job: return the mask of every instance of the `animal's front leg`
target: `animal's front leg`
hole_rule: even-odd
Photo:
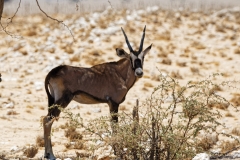
[[[110,98],[112,97],[107,97],[109,107],[111,116],[111,121],[117,123],[118,121],[118,116],[117,113],[118,115],[118,110],[119,104],[115,102]]]
[[[49,160],[54,160],[56,159],[54,155],[52,150],[51,137],[51,129],[54,119],[52,119],[48,116],[45,116],[43,119],[44,136],[44,141],[45,149],[44,158],[48,159]]]

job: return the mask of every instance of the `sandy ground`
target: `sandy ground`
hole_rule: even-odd
[[[120,10],[116,11],[109,9],[104,12],[65,16],[54,15],[59,19],[64,21],[71,31],[74,37],[75,43],[69,31],[65,26],[47,18],[43,15],[21,16],[15,17],[14,21],[9,25],[8,30],[12,36],[0,31],[0,72],[2,75],[2,81],[0,84],[0,126],[1,130],[0,135],[0,150],[9,157],[13,158],[22,157],[23,153],[22,147],[29,145],[35,144],[36,137],[43,134],[42,128],[40,123],[41,117],[47,115],[47,97],[44,88],[44,81],[45,77],[50,70],[58,65],[63,64],[88,67],[100,63],[119,60],[115,52],[115,48],[123,48],[128,51],[120,27],[124,28],[133,47],[137,49],[141,36],[144,25],[147,25],[144,47],[154,44],[152,49],[145,59],[144,66],[144,77],[138,81],[128,93],[125,102],[120,105],[127,112],[131,112],[137,98],[141,103],[150,95],[154,87],[158,85],[158,80],[159,70],[163,73],[175,77],[182,85],[190,80],[203,79],[214,73],[221,73],[224,75],[217,80],[234,80],[239,81],[240,77],[240,39],[239,35],[240,31],[240,8],[223,9],[219,11],[206,13],[178,11],[174,12],[161,10],[157,7],[151,7],[143,10]],[[107,104],[89,105],[84,105],[73,102],[68,107],[75,113],[80,113],[85,120],[93,119],[97,117],[110,114]],[[67,143],[67,139],[64,135],[64,131],[58,127],[66,122],[60,119],[58,122],[54,123],[53,128],[55,129],[52,140],[55,144],[53,148],[57,155],[63,155],[73,154],[75,150],[66,150],[64,144]],[[225,110],[220,110],[223,116],[221,122],[226,123],[225,132],[229,132],[234,128],[238,127],[240,122],[239,113],[235,111],[231,106]],[[240,90],[228,89],[224,89],[220,93],[229,100]],[[42,147],[34,158],[41,158],[44,152]],[[229,113],[233,116],[224,116]]]

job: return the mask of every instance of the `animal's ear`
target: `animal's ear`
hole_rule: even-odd
[[[117,55],[120,57],[128,58],[129,56],[130,55],[123,50],[125,49],[117,48],[116,49]]]
[[[141,54],[143,54],[143,57],[151,50],[152,44],[144,50]]]

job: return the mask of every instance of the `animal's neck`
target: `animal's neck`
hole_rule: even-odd
[[[132,65],[130,59],[122,59],[118,62],[122,64],[118,66],[120,66],[119,68],[119,72],[124,80],[125,82],[125,86],[126,84],[127,88],[131,88],[134,83],[135,83],[137,79],[134,72],[132,68]]]

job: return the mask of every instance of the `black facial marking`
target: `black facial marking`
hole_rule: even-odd
[[[138,68],[142,68],[142,64],[140,59],[136,59],[134,62],[135,66],[134,64],[136,70],[137,67]]]

